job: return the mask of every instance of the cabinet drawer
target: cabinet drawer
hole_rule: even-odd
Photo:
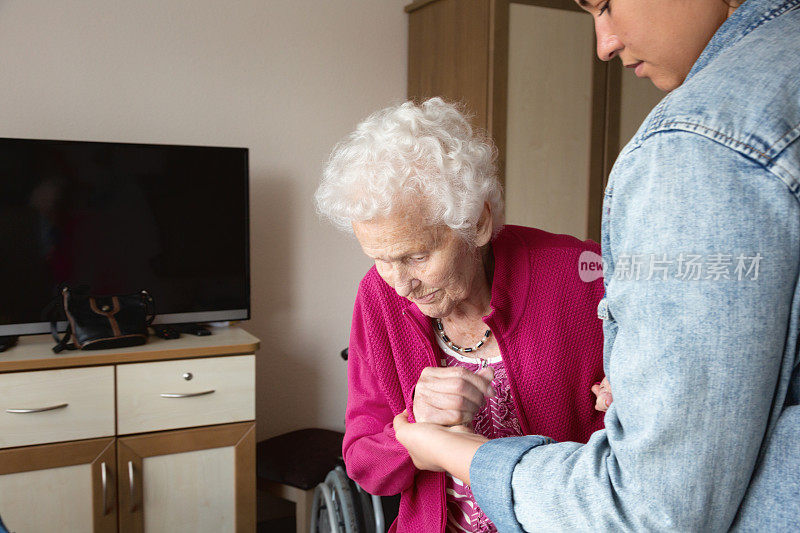
[[[110,436],[114,436],[114,370],[112,366],[0,374],[0,448]]]
[[[255,355],[246,355],[147,363],[117,365],[117,413],[118,435],[177,428],[217,424],[255,419]]]

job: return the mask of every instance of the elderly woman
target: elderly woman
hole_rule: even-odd
[[[364,276],[357,294],[351,332],[348,367],[349,393],[343,451],[348,474],[369,492],[380,495],[403,494],[394,531],[495,531],[494,527],[475,503],[468,485],[453,476],[416,470],[406,449],[396,441],[392,423],[394,416],[406,410],[415,421],[436,423],[489,438],[543,433],[584,443],[602,424],[602,414],[595,410],[590,387],[602,378],[602,333],[595,309],[602,295],[602,281],[584,283],[579,276],[579,256],[584,252],[599,252],[597,244],[525,227],[504,226],[501,188],[496,177],[493,144],[473,131],[465,117],[453,106],[436,97],[418,106],[410,102],[374,113],[334,150],[315,198],[320,211],[342,229],[352,231],[375,266]]]
[[[614,398],[605,418],[605,429],[594,434],[588,443],[552,442],[553,435],[493,440],[461,436],[433,424],[410,424],[401,416],[396,417],[397,436],[421,468],[448,471],[468,480],[481,507],[503,531],[799,531],[800,519],[800,217],[800,0],[577,0],[594,19],[599,58],[620,60],[670,94],[654,109],[618,157],[608,183],[603,210],[603,253],[606,265],[606,295],[598,310],[605,322],[605,359]],[[621,274],[635,258],[660,261],[661,273],[637,279]],[[703,268],[696,276],[685,276],[689,258]]]

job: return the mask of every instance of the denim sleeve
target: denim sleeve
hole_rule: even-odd
[[[514,513],[514,495],[510,481],[519,458],[532,448],[553,442],[553,440],[542,436],[526,436],[491,440],[480,447],[473,459],[470,466],[471,489],[476,497],[481,494],[478,504],[484,512],[491,509],[491,518],[498,530],[504,532],[515,532],[522,531]]]
[[[726,531],[730,526],[751,479],[762,442],[783,403],[797,345],[792,311],[800,260],[800,209],[788,187],[762,166],[703,136],[675,131],[656,134],[620,158],[612,175],[604,206],[604,259],[608,261],[604,360],[615,399],[605,417],[605,429],[594,433],[587,444],[496,441],[481,446],[472,463],[471,482],[478,505],[505,531]],[[738,257],[760,257],[758,273],[735,271]],[[688,256],[698,256],[703,269],[686,276]],[[662,261],[656,274],[646,267],[653,258]],[[730,261],[727,277],[718,274],[725,259]],[[632,257],[641,259],[638,274]]]

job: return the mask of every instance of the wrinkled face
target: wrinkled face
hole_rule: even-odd
[[[471,246],[451,229],[445,225],[435,226],[428,224],[420,210],[411,208],[401,214],[364,222],[353,223],[354,232],[365,254],[374,260],[378,274],[401,296],[409,299],[428,317],[443,318],[449,315],[458,305],[474,295],[484,274],[479,248]]]
[[[599,58],[606,61],[618,56],[626,67],[635,68],[636,76],[649,78],[659,89],[670,91],[681,85],[710,39],[735,8],[731,7],[722,0],[575,0],[579,5],[593,16],[597,41],[597,53]]]

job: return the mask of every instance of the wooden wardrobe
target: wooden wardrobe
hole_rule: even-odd
[[[621,147],[629,140],[649,111],[663,96],[648,80],[639,80],[630,72],[624,72],[619,60],[604,62],[596,59],[593,20],[571,0],[418,0],[405,8],[409,18],[408,97],[418,101],[435,95],[464,103],[473,117],[474,125],[487,131],[498,145],[500,176],[506,191],[506,222],[599,240],[603,193],[609,172]]]

